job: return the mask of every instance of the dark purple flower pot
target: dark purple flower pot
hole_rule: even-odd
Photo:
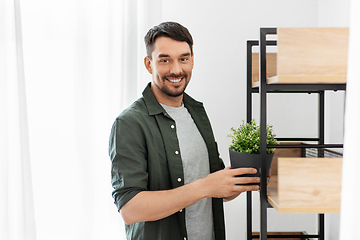
[[[243,176],[260,176],[260,154],[251,154],[240,152],[235,151],[229,148],[229,153],[231,165],[232,168],[245,168],[250,167],[255,168],[259,171],[255,174],[250,174],[240,175]],[[266,155],[266,175],[268,175],[272,160],[274,153],[271,153]]]

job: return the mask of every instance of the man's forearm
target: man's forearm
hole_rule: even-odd
[[[136,222],[151,221],[155,221],[169,216],[179,211],[201,199],[206,197],[204,191],[201,191],[202,187],[201,186],[203,180],[200,179],[189,184],[179,187],[175,189],[159,191],[143,191],[139,193],[121,208],[120,212],[126,224],[131,224]]]

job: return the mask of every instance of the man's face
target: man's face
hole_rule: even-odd
[[[152,85],[157,86],[154,89],[158,95],[157,97],[180,97],[184,92],[186,87],[190,80],[194,63],[190,48],[187,42],[181,42],[165,37],[158,37],[155,42],[151,61],[147,56],[145,59],[145,65],[147,69],[152,75]]]

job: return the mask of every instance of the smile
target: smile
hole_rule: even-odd
[[[170,79],[166,78],[167,80],[173,83],[179,83],[182,79],[183,78],[175,79]]]
[[[171,79],[173,80],[170,79],[171,82],[177,83],[181,81],[183,79],[179,78],[181,79]]]

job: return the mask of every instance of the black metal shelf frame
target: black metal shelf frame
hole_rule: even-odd
[[[313,93],[318,94],[319,107],[318,138],[280,138],[277,140],[288,141],[315,141],[319,144],[295,145],[286,145],[276,146],[278,148],[342,148],[343,144],[325,144],[324,121],[325,123],[325,90],[331,90],[335,91],[342,90],[346,90],[346,84],[267,84],[266,73],[266,46],[276,46],[278,41],[266,41],[266,35],[277,34],[277,28],[260,28],[260,40],[251,40],[247,41],[247,122],[250,122],[252,118],[252,93],[260,93],[260,156],[262,160],[266,158],[266,148],[275,148],[275,146],[266,144],[267,106],[267,93]],[[260,240],[267,240],[267,238],[283,238],[285,235],[267,235],[267,209],[270,205],[267,201],[267,176],[261,173],[260,186]],[[260,46],[259,60],[259,87],[255,88],[252,87],[252,46]],[[247,204],[246,212],[247,218],[247,240],[255,238],[259,238],[259,235],[252,235],[252,192],[247,192],[246,200]],[[324,240],[324,214],[318,214],[318,234],[314,235],[303,235],[304,238],[317,238],[320,240]],[[265,161],[261,161],[260,173],[266,172]],[[324,152],[319,150],[318,157],[324,157]],[[293,236],[293,238],[299,238],[299,236]],[[286,237],[291,238],[291,236]]]

